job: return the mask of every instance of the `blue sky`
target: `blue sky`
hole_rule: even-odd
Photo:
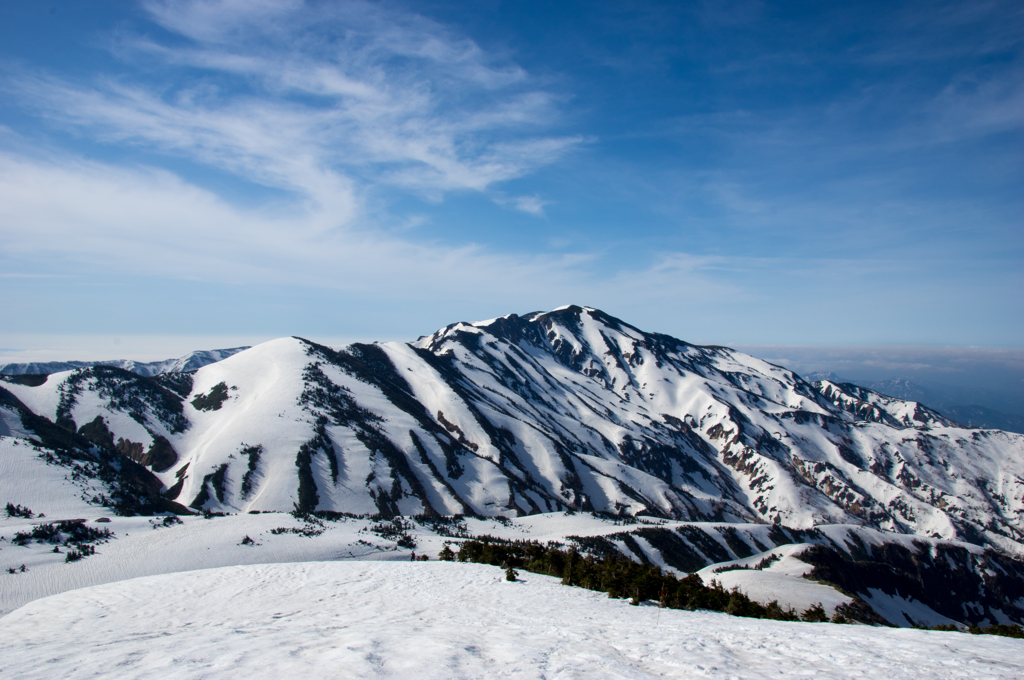
[[[106,354],[159,354],[184,344],[251,341],[292,334],[322,339],[410,339],[450,322],[551,308],[571,302],[599,307],[642,328],[717,344],[1024,346],[1024,6],[1017,2],[665,2],[505,2],[331,3],[267,0],[104,2],[0,4],[0,272],[1,354],[75,346]]]

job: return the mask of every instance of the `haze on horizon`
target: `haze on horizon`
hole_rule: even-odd
[[[153,358],[293,334],[318,339],[412,339],[449,323],[553,308],[569,302],[598,307],[633,324],[693,342],[741,347],[877,346],[1007,348],[1015,366],[1023,343],[1024,9],[1012,2],[857,3],[856,7],[789,2],[585,3],[454,3],[147,0],[141,2],[5,3],[0,12],[0,313],[9,320],[0,334],[3,358],[14,362],[32,352],[65,359],[135,355]]]

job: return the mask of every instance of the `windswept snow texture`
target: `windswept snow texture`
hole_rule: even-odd
[[[856,524],[902,533],[964,540],[1024,554],[1024,435],[963,428],[923,406],[845,384],[809,383],[790,371],[727,348],[695,346],[664,335],[646,333],[594,309],[569,306],[555,311],[451,325],[413,343],[353,344],[338,351],[297,338],[278,339],[244,351],[171,382],[168,374],[152,379],[100,367],[50,375],[43,385],[7,384],[6,388],[36,413],[95,435],[108,428],[112,442],[158,475],[166,496],[186,506],[224,512],[323,510],[390,515],[437,514],[521,515],[575,509],[625,516],[641,513],[690,521],[757,522],[804,528],[825,524]]]
[[[0,675],[21,678],[282,678],[286,677],[515,678],[787,678],[795,676],[833,678],[1018,678],[1024,673],[1018,640],[951,633],[741,619],[721,614],[635,607],[590,591],[562,586],[555,578],[530,574],[509,583],[500,568],[466,564],[349,562],[242,566],[139,579],[74,591],[34,602],[0,620]]]
[[[60,465],[46,450],[20,438],[0,436],[0,510],[9,503],[28,508],[37,516],[41,513],[54,520],[90,516],[105,509],[90,500],[110,492],[106,485],[89,475],[88,464],[70,460],[67,465]],[[0,569],[18,565],[8,563],[13,556],[10,550],[0,553]],[[0,519],[0,537],[9,538],[8,526],[11,522]],[[2,594],[0,594],[0,612],[4,611]],[[24,520],[21,524],[30,525],[30,521]]]
[[[11,375],[25,375],[48,374],[67,371],[99,365],[112,366],[133,372],[145,376],[153,376],[168,373],[177,373],[194,371],[201,367],[224,359],[248,348],[249,347],[238,347],[225,349],[194,351],[179,358],[153,362],[138,362],[131,360],[115,360],[90,362],[82,361],[11,363],[0,366],[0,374]]]

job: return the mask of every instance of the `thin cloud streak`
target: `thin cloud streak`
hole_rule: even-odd
[[[25,73],[7,80],[5,88],[59,124],[87,132],[106,143],[130,143],[199,161],[264,185],[295,192],[317,203],[341,224],[351,221],[359,210],[359,193],[380,184],[393,185],[439,201],[448,190],[486,191],[496,183],[516,178],[555,160],[584,141],[581,136],[537,134],[559,118],[556,97],[530,84],[526,73],[513,63],[496,63],[470,40],[451,36],[443,27],[415,15],[390,12],[362,2],[309,7],[293,2],[224,2],[147,3],[146,7],[161,26],[193,42],[162,44],[146,36],[123,40],[117,51],[126,61],[147,57],[178,86],[143,84],[122,77],[81,84],[38,73]]]
[[[647,269],[607,269],[600,252],[555,254],[497,253],[475,243],[456,247],[414,242],[374,230],[321,228],[322,217],[316,209],[300,206],[283,215],[281,209],[243,209],[227,203],[211,192],[193,185],[166,171],[150,168],[125,169],[69,157],[41,160],[0,153],[0,236],[8,255],[26,261],[62,262],[80,269],[240,284],[295,285],[377,295],[421,299],[441,298],[484,301],[516,310],[523,299],[579,300],[590,295],[612,300],[635,295],[665,301],[683,290],[708,296],[727,294],[736,297],[739,289],[715,281],[714,269],[722,267],[722,259],[676,254],[662,258]]]
[[[166,171],[149,168],[125,169],[69,157],[40,160],[0,153],[0,237],[10,267],[48,268],[83,275],[103,273],[259,286],[280,285],[337,291],[404,305],[417,301],[466,306],[501,313],[549,308],[568,302],[596,304],[641,326],[701,342],[717,342],[735,332],[757,337],[756,328],[778,321],[779,312],[770,302],[775,296],[788,295],[787,336],[821,343],[836,335],[871,341],[870,333],[898,320],[927,317],[938,310],[966,329],[973,314],[1000,301],[973,300],[960,281],[973,275],[951,263],[940,263],[948,282],[938,289],[923,272],[927,262],[764,258],[695,255],[677,251],[663,253],[650,263],[630,266],[617,263],[613,252],[600,251],[550,254],[496,252],[476,243],[459,246],[417,242],[373,229],[323,229],[321,212],[310,206],[240,208]],[[927,301],[925,305],[877,307],[858,291],[884,280],[905,300]],[[858,319],[871,314],[877,323],[866,330]],[[1010,315],[1006,333],[1019,325]]]
[[[452,29],[393,4],[222,0],[144,1],[151,24],[112,35],[108,48],[123,64],[90,78],[22,66],[0,77],[0,90],[31,115],[32,125],[12,121],[25,137],[0,130],[0,261],[13,272],[72,272],[86,281],[118,274],[152,287],[145,295],[181,299],[180,291],[242,284],[255,310],[274,286],[302,288],[304,314],[320,319],[336,298],[360,299],[395,316],[430,308],[442,322],[578,303],[596,305],[643,327],[714,344],[730,337],[781,342],[976,342],[982,325],[990,343],[1021,337],[1019,301],[1021,238],[1011,200],[990,195],[1009,186],[1020,161],[1003,144],[995,151],[975,144],[1020,130],[1022,93],[1018,62],[953,64],[946,73],[868,73],[865,62],[915,58],[881,52],[893,39],[837,40],[873,22],[842,20],[843,8],[827,12],[829,20],[788,22],[730,8],[728,15],[757,33],[749,40],[693,23],[706,38],[683,41],[687,31],[671,31],[655,41],[633,38],[623,82],[576,68],[581,52],[561,44],[557,56],[515,39],[516,55],[488,49]],[[6,307],[46,321],[45,300],[59,310],[81,286],[23,288],[11,277]],[[642,12],[627,32],[662,31],[665,22]],[[459,23],[492,46],[506,38],[469,20]],[[689,54],[693,62],[671,78],[657,72]],[[49,154],[29,141],[42,139],[78,150]],[[599,31],[590,42],[618,53],[620,42]],[[849,83],[835,65],[857,66]],[[581,252],[557,253],[572,243],[586,243]],[[1005,31],[993,45],[1016,45]],[[229,199],[240,184],[246,201]],[[299,332],[283,319],[280,333]],[[211,282],[191,289],[181,281]]]

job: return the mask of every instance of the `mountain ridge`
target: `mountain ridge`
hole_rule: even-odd
[[[249,348],[249,346],[210,350],[196,350],[177,358],[150,362],[140,362],[128,359],[91,361],[67,361],[12,363],[0,365],[0,375],[45,375],[96,366],[110,366],[124,369],[143,376],[152,377],[160,374],[190,372],[209,364],[219,361]]]
[[[913,379],[904,377],[879,380],[864,380],[841,377],[833,372],[814,372],[803,376],[810,381],[827,380],[836,383],[847,383],[872,390],[898,399],[927,403],[932,409],[969,428],[997,429],[1024,434],[1024,414],[1011,412],[1014,402],[1012,395],[1002,395],[975,389],[943,385],[921,384]],[[1004,408],[996,408],[992,406],[997,398],[1004,400],[998,404]]]
[[[253,347],[172,380],[112,373],[96,367],[55,374],[36,386],[5,381],[2,387],[34,414],[120,449],[135,462],[143,461],[166,499],[197,509],[223,512],[315,510],[351,513],[517,515],[564,510],[589,510],[616,516],[647,514],[684,520],[776,523],[800,529],[831,523],[858,524],[890,531],[961,539],[1021,554],[1024,540],[1018,512],[1024,509],[1024,437],[999,431],[966,429],[925,406],[826,381],[811,384],[789,370],[722,346],[697,346],[664,334],[646,333],[597,309],[571,305],[555,310],[451,324],[411,343],[357,343],[336,350],[299,338],[284,338]],[[162,410],[180,404],[180,428]]]

